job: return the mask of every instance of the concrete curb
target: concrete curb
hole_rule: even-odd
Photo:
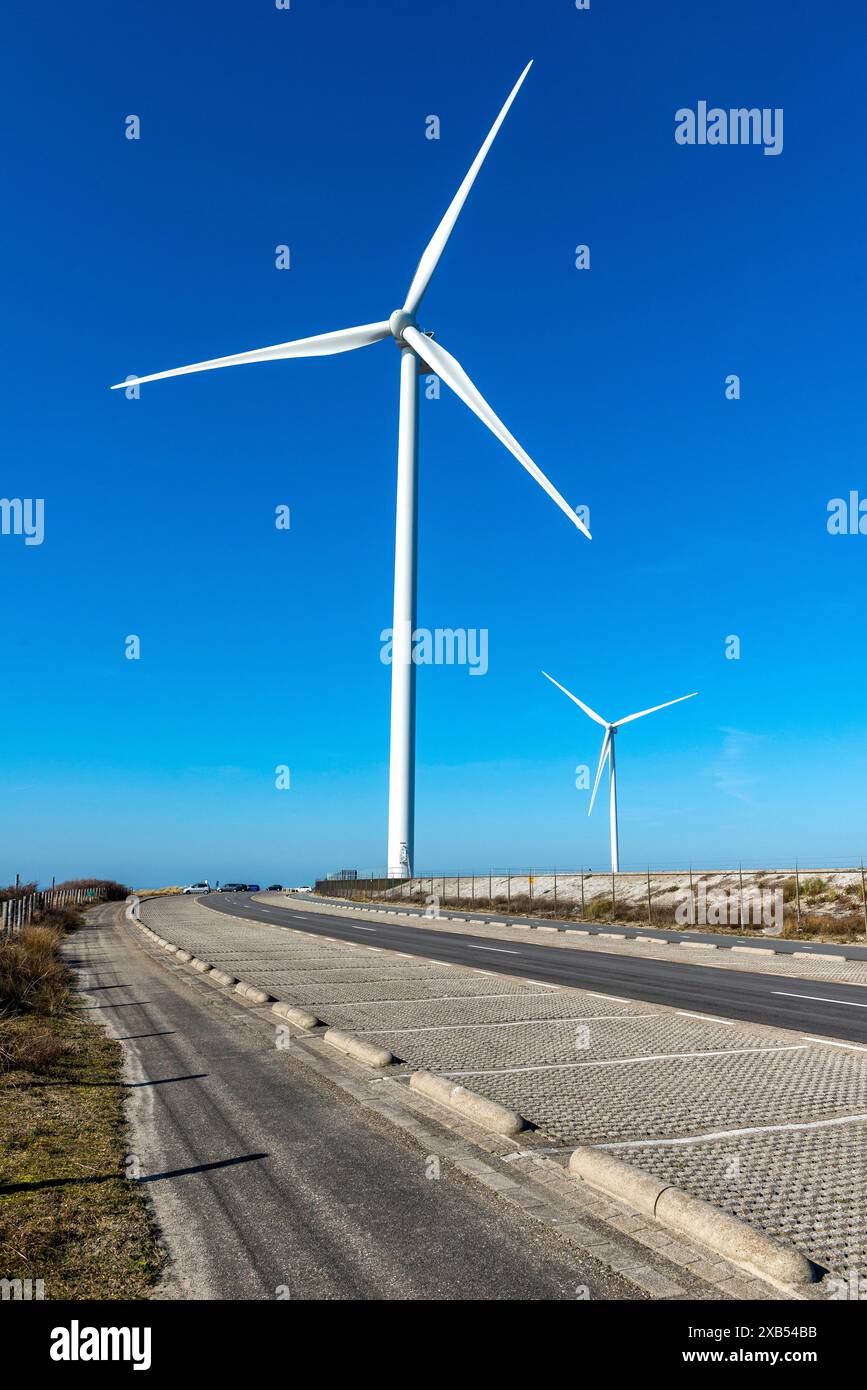
[[[331,1028],[324,1033],[325,1041],[345,1054],[372,1067],[380,1068],[390,1065],[394,1060],[393,1054],[388,1050],[370,1043],[342,1030]]]
[[[243,981],[238,981],[234,986],[235,991],[252,1002],[259,1004],[273,1002],[273,997],[264,990],[260,988]]]
[[[601,1150],[583,1146],[575,1150],[570,1158],[569,1169],[576,1177],[648,1215],[661,1224],[705,1246],[751,1272],[787,1286],[816,1283],[824,1273],[796,1249],[762,1232],[715,1206],[677,1188]]]
[[[428,1098],[448,1106],[483,1127],[503,1135],[517,1134],[526,1127],[526,1122],[520,1114],[454,1083],[450,1079],[424,1071],[417,1071],[410,1078],[410,1088]]]
[[[191,967],[201,973],[208,973],[212,971],[213,967],[208,963],[194,956],[190,961]]]
[[[272,1013],[296,1026],[308,1030],[319,1026],[320,1020],[314,1015],[301,1008],[279,1001],[272,1006]]]
[[[180,948],[175,948],[176,959],[184,963],[189,963],[193,961],[192,953]]]
[[[211,982],[224,986],[229,986],[234,987],[238,983],[237,978],[227,972],[212,968],[208,978]]]

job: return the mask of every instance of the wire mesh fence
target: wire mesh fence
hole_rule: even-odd
[[[483,872],[445,871],[423,873],[401,879],[374,872],[352,878],[345,873],[317,881],[316,890],[320,895],[368,901],[401,901],[429,907],[433,913],[444,907],[519,915],[641,923],[675,927],[707,926],[737,928],[758,927],[772,934],[791,926],[799,932],[841,931],[846,936],[867,932],[867,877],[862,856],[816,868],[797,862],[772,868],[759,862],[720,866],[655,867],[615,872],[594,867],[517,870],[492,868]]]

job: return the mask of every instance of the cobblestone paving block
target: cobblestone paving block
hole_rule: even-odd
[[[768,1134],[740,1135],[680,1145],[640,1146],[612,1150],[618,1156],[722,1208],[772,1235],[785,1237],[811,1259],[839,1273],[853,1271],[867,1281],[867,1120],[806,1130],[785,1130]]]
[[[307,987],[307,1002],[311,1004],[369,1002],[383,1000],[390,1002],[468,998],[479,996],[524,994],[522,987],[504,977],[500,979],[487,979],[459,974],[448,979],[408,980],[397,977],[393,981],[351,984],[331,984],[312,981]]]
[[[687,1020],[666,1011],[656,1016],[635,1016],[614,1020],[602,1018],[566,1022],[554,1019],[530,1023],[470,1029],[453,1028],[426,1032],[399,1031],[365,1032],[365,1039],[390,1049],[416,1067],[454,1074],[458,1069],[532,1066],[556,1063],[586,1064],[599,1060],[686,1052],[779,1047],[779,1042],[770,1034]],[[594,999],[600,1013],[605,1011],[604,1001]],[[473,1078],[467,1078],[467,1085],[473,1086]]]
[[[602,1144],[619,1140],[678,1136],[728,1128],[814,1120],[867,1112],[867,1067],[849,1056],[808,1047],[793,1051],[627,1063],[595,1068],[558,1068],[465,1078],[465,1084],[518,1112],[564,1143]]]
[[[403,1028],[494,1024],[532,1019],[554,1019],[605,1015],[640,1016],[648,1006],[607,1002],[577,991],[534,991],[529,984],[523,992],[491,999],[483,997],[420,1003],[405,1002],[350,1005],[331,1009],[335,1026],[358,1030]]]

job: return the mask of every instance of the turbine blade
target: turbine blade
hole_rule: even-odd
[[[110,389],[122,389],[129,386],[166,378],[230,366],[291,358],[334,354],[357,349],[369,345],[390,335],[389,322],[380,322],[318,335],[272,346],[197,363],[116,383]]]
[[[451,203],[422,255],[408,292],[404,308],[408,313],[415,313],[444,249],[452,230],[481,167],[512,104],[532,65],[532,59],[517,81]]]
[[[588,812],[588,817],[592,812],[594,803],[602,772],[607,754],[608,756],[611,739],[611,734],[610,730],[606,728],[606,732],[603,741],[601,753]]]
[[[628,716],[616,722],[612,727],[619,727],[624,724],[630,722],[661,709],[694,697],[699,692],[692,692],[692,693],[639,712]]]
[[[586,713],[590,717],[607,731],[609,726],[603,718],[569,691],[546,672],[542,671],[543,675]]]
[[[419,355],[487,426],[510,451],[577,528],[590,539],[589,530],[553,485],[521,447],[470,380],[457,361],[441,345],[426,337],[415,328],[410,326],[404,329],[403,336]]]

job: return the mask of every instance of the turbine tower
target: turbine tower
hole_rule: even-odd
[[[613,722],[608,722],[543,670],[544,676],[605,730],[588,813],[592,812],[604,764],[607,757],[609,768],[609,796],[611,867],[613,873],[619,872],[619,844],[617,810],[616,781],[615,740],[618,729],[623,725],[675,704],[694,697],[698,691],[630,715]]]
[[[111,387],[116,390],[156,380],[225,367],[299,357],[322,356],[354,350],[391,337],[401,351],[400,374],[391,709],[388,839],[387,861],[389,877],[412,877],[414,854],[415,666],[412,655],[416,616],[417,562],[418,382],[420,369],[433,372],[480,418],[580,531],[590,538],[589,529],[507,429],[452,355],[418,328],[416,314],[457,219],[494,140],[531,66],[530,62],[517,81],[418,263],[402,308],[394,310],[386,320],[209,360],[145,376],[131,377]]]

